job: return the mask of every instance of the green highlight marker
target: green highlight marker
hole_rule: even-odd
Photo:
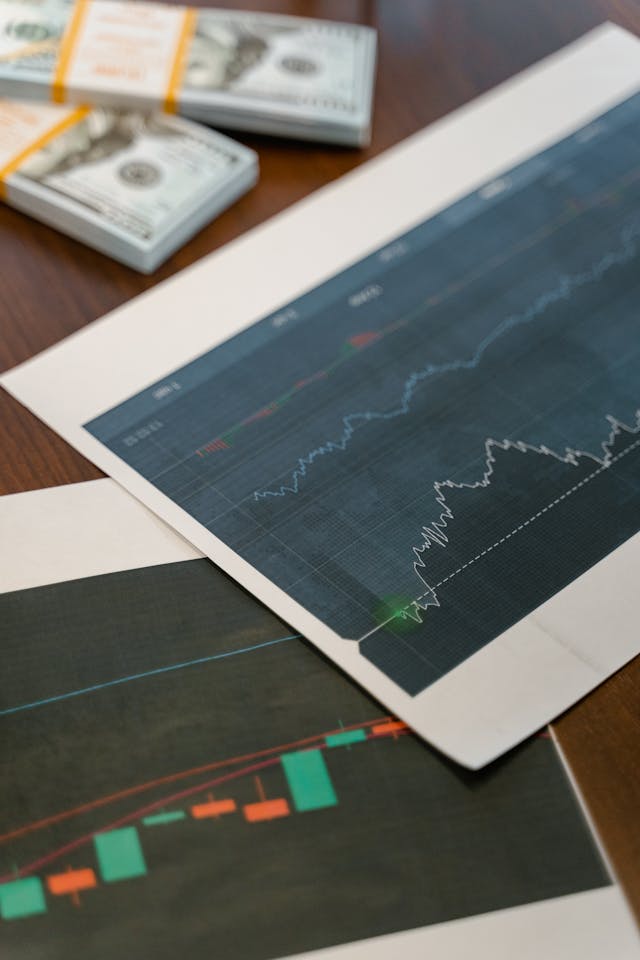
[[[142,822],[146,827],[166,824],[169,823],[185,819],[186,815],[184,811],[174,811],[172,812],[166,812],[148,816],[143,818]]]
[[[302,812],[320,809],[337,805],[338,801],[321,751],[316,749],[285,754],[281,755],[281,763],[293,798],[294,806],[297,812]]]
[[[384,626],[396,633],[411,631],[420,627],[420,618],[415,616],[412,598],[405,596],[394,595],[383,597],[373,612],[374,619],[379,626]]]
[[[98,860],[101,877],[104,882],[113,882],[146,875],[147,869],[136,827],[126,827],[99,834],[94,835],[94,843]]]
[[[338,747],[360,742],[365,741],[367,737],[366,731],[362,729],[358,729],[329,735],[325,737],[325,743],[327,747]]]
[[[0,885],[0,916],[5,920],[17,919],[46,912],[47,907],[41,880],[37,877],[28,877],[8,882]]]

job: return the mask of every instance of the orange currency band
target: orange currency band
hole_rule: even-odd
[[[196,28],[198,11],[194,8],[186,8],[176,48],[174,59],[169,78],[164,104],[165,113],[177,113],[178,98],[187,62],[187,56],[189,47]]]
[[[73,111],[30,144],[30,145],[20,152],[0,170],[0,199],[6,199],[6,180],[10,174],[14,173],[29,157],[41,149],[56,137],[82,120],[91,110],[87,107],[79,107]]]
[[[76,48],[77,40],[88,11],[91,0],[76,0],[70,20],[62,40],[58,59],[52,83],[51,99],[55,102],[64,104],[66,97],[65,86],[70,64]]]

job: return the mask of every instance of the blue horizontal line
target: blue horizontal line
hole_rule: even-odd
[[[267,641],[251,646],[199,658],[114,679],[76,690],[31,702],[0,710],[0,717],[36,708],[45,705],[98,691],[102,689],[190,667],[251,652],[295,639],[300,639],[300,635],[292,635]]]

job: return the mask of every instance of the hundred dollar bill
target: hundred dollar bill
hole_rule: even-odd
[[[159,113],[153,114],[97,108],[75,108],[0,99],[0,190],[8,204],[145,273],[152,271],[193,234],[251,187],[257,178],[258,163],[255,153],[226,137],[189,121]]]
[[[121,0],[0,0],[0,93],[8,96],[96,103],[130,108],[167,109],[211,124],[266,133],[360,145],[369,142],[376,53],[376,32],[369,27],[307,18]]]

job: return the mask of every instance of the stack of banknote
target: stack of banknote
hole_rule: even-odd
[[[130,109],[172,109],[187,117],[216,126],[352,145],[363,145],[369,142],[376,53],[376,32],[369,27],[304,18],[206,8],[196,10],[181,6],[121,0],[0,0],[0,91],[7,96],[62,100],[69,103],[90,103]]]
[[[257,154],[238,143],[199,124],[160,113],[151,114],[100,108],[74,108],[20,101],[0,100],[0,166],[2,194],[10,205],[144,273],[151,272],[191,236],[253,185],[258,175]]]
[[[124,0],[0,0],[0,195],[13,206],[143,272],[151,272],[177,248],[257,181],[257,158],[254,152],[198,123],[352,145],[363,145],[369,142],[377,34],[368,27],[304,18]]]

